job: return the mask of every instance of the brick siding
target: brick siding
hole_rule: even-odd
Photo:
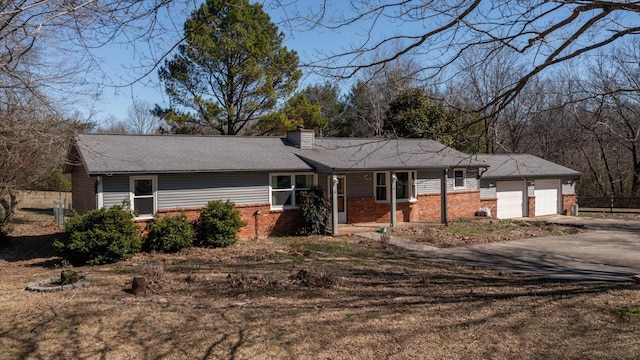
[[[304,220],[301,211],[297,209],[287,210],[271,210],[269,204],[255,204],[253,205],[236,205],[235,207],[240,213],[241,219],[248,224],[241,228],[238,234],[240,238],[244,239],[260,237],[296,234],[304,227]],[[194,221],[198,219],[202,206],[195,208],[184,208],[164,209],[158,210],[159,216],[169,216],[180,213],[184,213],[190,221]],[[146,226],[147,220],[138,221],[142,227]]]
[[[441,198],[440,194],[423,194],[418,196],[417,202],[398,202],[396,208],[396,218],[398,222],[431,221],[441,221]],[[347,201],[347,223],[378,222],[384,223],[390,221],[390,203],[376,203],[374,198],[349,198]],[[448,194],[448,213],[449,219],[454,219],[474,217],[476,212],[483,204],[480,199],[480,191],[465,191],[463,192],[453,192]]]
[[[571,206],[577,203],[577,195],[575,194],[563,194],[562,197],[562,211],[561,213],[565,215],[571,215]]]
[[[527,214],[524,215],[527,217],[534,218],[535,216],[535,197],[533,196],[528,196],[528,206],[527,210],[528,210]]]

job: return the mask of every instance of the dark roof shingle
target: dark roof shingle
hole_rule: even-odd
[[[255,171],[319,171],[317,172],[410,169],[443,169],[451,167],[482,166],[482,162],[475,160],[470,156],[431,140],[417,139],[365,139],[343,138],[316,138],[314,149],[300,149],[291,145],[286,139],[275,137],[200,136],[184,135],[122,135],[87,134],[76,136],[75,146],[90,175],[140,173],[222,172]]]
[[[472,157],[488,165],[487,171],[482,174],[482,179],[501,179],[516,178],[521,179],[526,178],[531,179],[535,178],[564,177],[579,177],[582,175],[580,172],[529,154],[501,154],[495,155],[479,154]]]
[[[313,169],[293,153],[292,148],[284,145],[282,139],[271,137],[241,137],[162,135],[78,135],[75,143],[89,173],[90,174],[143,173],[217,172],[246,171],[309,171]]]

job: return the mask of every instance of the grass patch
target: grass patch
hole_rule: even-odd
[[[295,241],[290,244],[290,247],[295,248],[305,248],[313,253],[332,254],[339,254],[343,255],[345,254],[352,253],[353,249],[348,245],[344,243],[336,241],[305,241],[299,242]]]
[[[622,318],[628,320],[640,318],[640,306],[634,306],[636,307],[631,307],[624,309],[620,311],[620,314]]]

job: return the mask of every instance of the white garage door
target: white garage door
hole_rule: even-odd
[[[550,215],[559,213],[559,193],[560,182],[557,178],[552,180],[535,180],[535,189],[534,193],[535,197],[535,216]]]
[[[524,181],[498,181],[496,184],[497,210],[497,218],[502,219],[520,217],[524,217]]]

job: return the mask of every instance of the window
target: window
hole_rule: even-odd
[[[387,178],[386,173],[376,173],[375,176],[376,181],[375,184],[375,200],[380,202],[384,202],[387,201]]]
[[[270,191],[271,207],[275,209],[279,209],[296,207],[299,202],[299,194],[303,191],[308,190],[315,184],[315,178],[314,174],[272,174],[270,178]]]
[[[396,199],[400,201],[406,201],[415,200],[417,195],[416,178],[416,171],[409,171],[407,172],[396,172],[395,175],[397,180],[395,184],[396,188]],[[375,173],[375,202],[388,202],[390,198],[390,194],[391,182],[386,180],[391,178],[389,172],[381,172],[379,173]]]
[[[294,188],[295,196],[295,205],[300,204],[300,193],[304,191],[309,190],[314,184],[314,175],[307,174],[303,175],[295,175],[295,190]]]
[[[410,198],[410,190],[409,173],[405,172],[396,173],[396,198],[399,200],[406,200]]]
[[[157,177],[132,177],[130,180],[130,203],[131,209],[137,214],[136,217],[143,218],[153,217],[156,211],[156,187]]]
[[[466,177],[466,173],[465,169],[454,169],[454,189],[462,189],[466,188],[466,183],[465,181]]]

